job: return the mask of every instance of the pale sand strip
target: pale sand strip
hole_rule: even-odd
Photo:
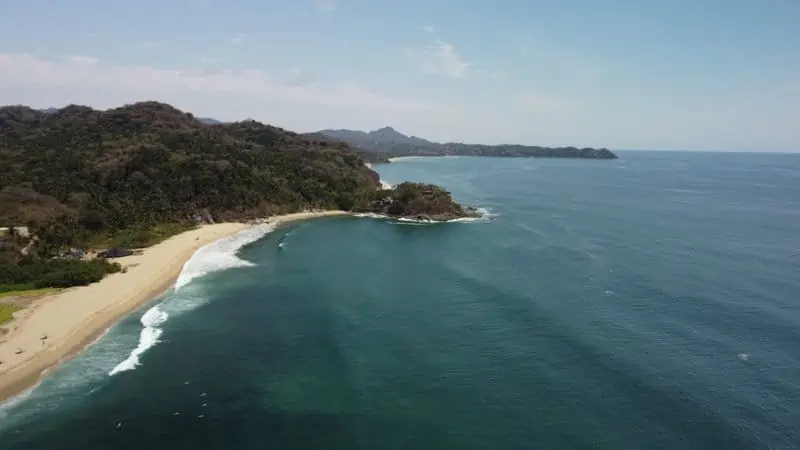
[[[379,179],[380,187],[385,190],[390,190],[394,189],[394,186],[384,181]],[[373,169],[373,165],[370,163],[365,163],[365,166],[370,169]]]
[[[20,393],[37,382],[44,371],[71,357],[92,342],[114,323],[171,287],[185,263],[200,247],[251,226],[243,223],[223,223],[203,226],[172,237],[157,245],[144,249],[143,253],[116,260],[127,269],[126,273],[113,274],[92,285],[68,289],[60,293],[35,300],[29,307],[17,314],[17,318],[6,328],[13,330],[0,338],[0,401]],[[298,213],[272,217],[269,222],[278,225],[291,221],[348,214],[340,211]],[[18,348],[24,349],[24,353],[16,354]]]

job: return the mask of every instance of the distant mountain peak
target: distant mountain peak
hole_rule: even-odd
[[[398,131],[391,126],[386,126],[375,130],[367,132],[343,129],[335,130],[322,130],[318,133],[337,139],[345,141],[357,146],[361,145],[369,147],[369,146],[386,144],[399,144],[421,146],[437,145],[424,139],[406,135]]]
[[[386,126],[373,131],[377,132],[397,132],[393,127],[389,126]],[[400,132],[399,134],[401,134]]]
[[[369,136],[373,136],[380,140],[392,140],[390,141],[405,140],[409,137],[397,131],[393,127],[387,126],[367,133]]]

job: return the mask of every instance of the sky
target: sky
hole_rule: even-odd
[[[303,133],[326,128],[374,129],[389,125],[404,133],[432,140],[492,144],[566,145],[634,149],[764,151],[800,151],[800,0],[181,0],[0,0],[0,104],[23,104],[38,108],[82,104],[104,109],[144,100],[162,101],[199,116],[227,121],[250,118]]]

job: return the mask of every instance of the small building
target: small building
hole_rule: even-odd
[[[13,226],[9,227],[0,227],[0,236],[7,235],[14,233],[16,233],[20,236],[25,237],[29,237],[29,231],[28,227],[22,226]]]

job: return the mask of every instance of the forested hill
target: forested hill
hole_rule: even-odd
[[[473,156],[504,157],[552,157],[602,159],[617,159],[616,155],[608,149],[602,148],[551,147],[516,145],[486,145],[455,143],[438,143],[400,133],[390,127],[385,127],[374,131],[366,132],[342,129],[338,130],[322,130],[316,133],[340,140],[365,151],[373,152],[376,160],[382,160],[393,157],[414,156],[448,156],[452,155]]]
[[[73,105],[58,110],[44,112],[22,106],[0,107],[0,226],[27,225],[36,228],[51,220],[71,221],[88,230],[114,230],[201,218],[217,220],[241,219],[309,208],[346,209],[371,201],[377,186],[378,175],[364,166],[364,160],[344,143],[308,137],[252,121],[210,125],[168,105],[155,102],[143,102],[104,111]]]
[[[150,245],[199,223],[252,219],[311,208],[375,212],[440,220],[476,215],[476,211],[455,203],[447,192],[434,186],[406,183],[396,192],[379,190],[379,176],[365,165],[364,155],[373,160],[375,153],[360,153],[346,144],[324,136],[298,134],[250,120],[233,123],[209,123],[160,102],[143,102],[103,111],[75,105],[42,111],[22,106],[0,107],[0,292],[89,284],[122,267],[100,259],[83,260],[84,251],[114,246],[137,247]]]

